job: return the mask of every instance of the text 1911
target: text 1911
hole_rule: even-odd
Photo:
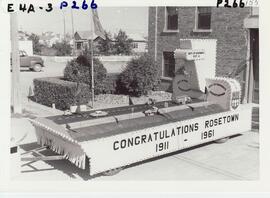
[[[167,150],[169,147],[169,142],[167,141],[165,142],[163,142],[156,144],[156,152],[161,152],[159,151]]]

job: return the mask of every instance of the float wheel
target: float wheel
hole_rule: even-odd
[[[230,138],[231,137],[224,137],[226,138],[222,138],[214,141],[215,143],[220,144],[227,142]]]

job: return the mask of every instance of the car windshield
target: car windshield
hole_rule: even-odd
[[[27,56],[27,53],[25,51],[21,51],[20,49],[19,54],[21,56]]]

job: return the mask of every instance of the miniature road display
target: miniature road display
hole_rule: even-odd
[[[241,96],[241,88],[239,82],[229,78],[215,77],[216,57],[216,40],[210,39],[190,39],[188,40],[180,40],[180,48],[175,51],[176,66],[175,70],[176,74],[173,80],[173,93],[171,101],[160,102],[142,105],[133,105],[96,111],[88,111],[51,117],[31,119],[30,121],[35,128],[37,139],[42,148],[47,147],[60,155],[59,159],[65,158],[80,168],[86,170],[91,175],[119,169],[125,166],[194,146],[232,136],[233,135],[251,130],[251,106],[240,104]],[[38,160],[51,160],[41,156]]]

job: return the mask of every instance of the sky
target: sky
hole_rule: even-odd
[[[110,31],[112,34],[117,33],[121,29],[131,34],[134,33],[138,33],[147,36],[148,32],[148,7],[99,7],[98,12],[101,23],[103,27],[106,31]],[[47,12],[40,10],[36,10],[36,12],[27,14],[27,13],[20,12],[18,16],[19,30],[25,31],[31,33],[41,34],[42,32],[51,31],[57,33],[63,34],[64,30],[64,19],[65,17],[66,31],[68,33],[72,33],[71,10],[67,9],[64,11],[54,8],[52,12]],[[74,22],[74,32],[78,31],[89,30],[91,29],[91,25],[90,18],[91,14],[89,9],[87,10],[76,10],[72,10]]]

